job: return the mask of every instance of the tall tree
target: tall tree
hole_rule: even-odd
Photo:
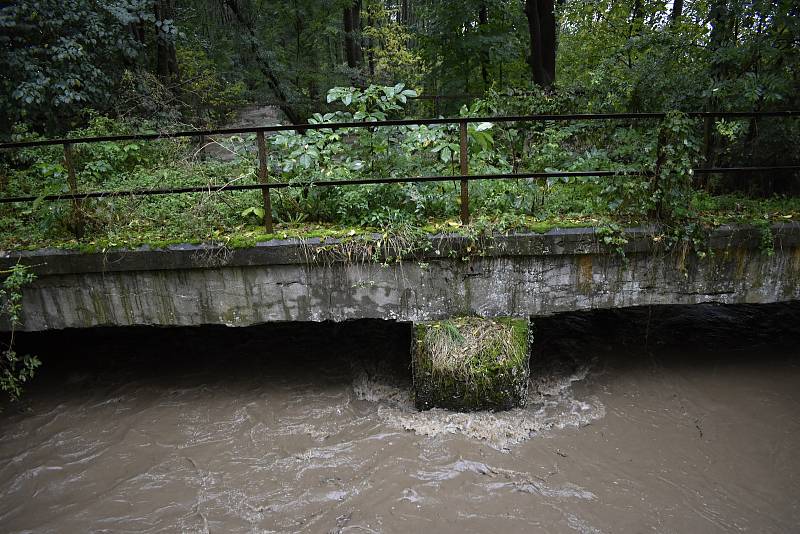
[[[530,54],[528,59],[534,83],[544,88],[550,88],[555,81],[556,49],[556,22],[553,0],[525,0],[525,13],[527,18],[530,38]]]
[[[481,65],[481,75],[484,87],[484,90],[488,88],[490,84],[488,71],[489,55],[488,49],[485,45],[481,51],[480,59]],[[488,8],[486,3],[481,3],[479,9],[479,31],[483,34],[488,23]]]
[[[674,0],[673,2],[670,19],[671,23],[676,23],[682,15],[683,9],[683,4],[684,4],[683,0]]]
[[[711,24],[709,48],[715,56],[732,41],[732,23],[728,3],[724,0],[716,0],[711,5],[709,17]],[[705,160],[708,166],[713,166],[715,160],[716,138],[714,131],[715,118],[711,117],[704,120],[704,132]],[[723,84],[728,74],[727,60],[723,57],[713,57],[711,63],[710,68],[711,82],[716,86]],[[715,111],[719,106],[719,101],[716,95],[716,91],[712,90],[706,105],[708,111]]]
[[[363,61],[363,53],[361,43],[361,0],[355,0],[353,3],[343,8],[343,19],[344,41],[345,53],[347,61],[349,67],[354,68],[360,67]]]
[[[369,36],[367,40],[368,71],[370,79],[373,79],[375,75],[375,54],[374,47],[375,43],[373,37]],[[367,15],[367,28],[373,28],[374,24],[373,12],[372,9],[368,8]]]
[[[179,80],[179,75],[178,64],[176,55],[175,38],[177,34],[176,27],[174,23],[175,14],[174,5],[174,0],[155,0],[154,5],[157,38],[156,39],[156,54],[157,74],[164,84],[173,85]]]

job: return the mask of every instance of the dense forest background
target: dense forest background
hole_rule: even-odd
[[[7,137],[16,123],[43,134],[62,133],[86,123],[93,113],[198,125],[224,124],[232,111],[248,103],[278,105],[287,120],[298,123],[327,108],[326,95],[331,87],[405,84],[423,97],[406,112],[420,114],[451,113],[472,96],[494,95],[513,110],[515,95],[538,96],[526,101],[527,111],[570,111],[757,110],[797,108],[800,97],[800,8],[795,1],[629,0],[619,2],[588,0],[285,0],[22,0],[0,4],[0,97],[1,133]],[[431,95],[464,95],[433,108]]]

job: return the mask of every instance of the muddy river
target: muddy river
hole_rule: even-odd
[[[19,347],[41,355],[44,366],[20,403],[5,406],[0,416],[0,532],[583,532],[797,532],[800,516],[800,306],[736,307],[703,306],[573,314],[538,321],[529,406],[505,413],[416,412],[410,400],[406,359],[410,332],[408,325],[373,321],[321,325],[295,324],[243,329],[108,329],[23,336]]]

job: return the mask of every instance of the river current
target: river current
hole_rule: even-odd
[[[44,364],[20,403],[4,405],[0,418],[0,532],[661,532],[791,532],[800,526],[800,305],[666,307],[570,314],[537,320],[528,407],[501,413],[416,412],[411,401],[408,368],[409,325],[378,321],[331,324],[282,324],[242,329],[212,327],[172,329],[138,328],[67,331],[21,336],[18,348],[39,354]]]

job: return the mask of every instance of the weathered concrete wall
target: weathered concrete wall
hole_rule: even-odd
[[[712,254],[704,258],[675,252],[666,253],[644,228],[635,231],[626,249],[627,263],[618,255],[605,251],[591,229],[559,230],[543,234],[522,234],[500,237],[478,246],[484,255],[465,260],[467,242],[462,238],[439,236],[432,238],[433,248],[418,259],[389,264],[308,261],[322,245],[313,240],[302,243],[287,241],[269,242],[250,249],[231,250],[209,246],[177,246],[162,250],[144,249],[95,254],[47,250],[1,254],[0,263],[7,266],[19,261],[33,266],[39,277],[24,293],[24,330],[37,330],[104,325],[186,325],[219,324],[241,326],[273,321],[310,321],[381,318],[409,321],[436,320],[456,315],[475,314],[486,317],[538,315],[570,310],[659,304],[724,303],[767,303],[800,298],[800,225],[776,226],[775,253],[770,256],[761,251],[761,231],[725,227],[714,232],[711,239]]]

